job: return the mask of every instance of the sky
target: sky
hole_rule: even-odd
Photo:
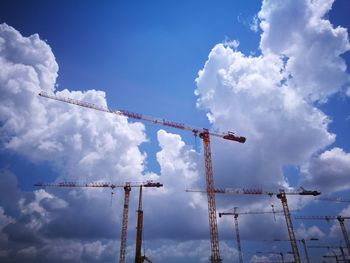
[[[153,262],[209,262],[210,252],[207,199],[202,193],[186,193],[185,189],[204,189],[205,183],[202,142],[189,132],[167,127],[157,126],[40,97],[38,93],[43,91],[116,109],[121,109],[221,132],[231,131],[248,139],[242,144],[215,138],[211,139],[212,160],[215,186],[222,188],[251,188],[272,191],[300,191],[301,187],[322,192],[321,197],[350,199],[350,140],[348,136],[350,129],[350,44],[348,35],[350,3],[346,0],[181,1],[47,1],[1,0],[0,14],[0,262],[116,262],[119,257],[123,195],[123,189],[116,189],[114,195],[107,189],[71,188],[35,188],[34,183],[71,181],[84,182],[106,181],[120,184],[153,180],[165,185],[160,189],[145,189],[143,193],[144,224],[143,251]],[[297,240],[315,238],[319,241],[307,241],[308,245],[346,246],[337,220],[299,220],[294,217],[305,215],[350,216],[350,205],[346,202],[327,202],[308,196],[289,196],[288,201]],[[292,261],[290,242],[263,242],[277,238],[287,240],[288,234],[284,215],[279,213],[275,217],[271,214],[238,216],[244,262],[276,262],[281,251]],[[278,210],[282,209],[280,202],[275,196],[216,195],[217,212],[232,212],[235,206],[242,212],[272,211],[271,204]],[[239,262],[232,216],[217,218],[222,262]],[[138,190],[131,189],[126,262],[134,262]],[[333,250],[309,248],[311,262],[321,262],[323,255],[332,255]],[[303,248],[298,241],[301,258],[305,260]]]

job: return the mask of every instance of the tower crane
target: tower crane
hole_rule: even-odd
[[[299,219],[316,220],[328,220],[326,221],[334,220],[338,220],[340,227],[342,231],[345,242],[349,254],[350,256],[350,243],[347,231],[344,223],[345,219],[350,219],[350,216],[344,216],[338,215],[340,216],[296,216],[295,219]]]
[[[301,262],[299,253],[294,232],[287,201],[287,195],[315,196],[322,194],[318,191],[312,191],[303,189],[302,187],[300,191],[292,192],[285,192],[285,190],[281,189],[277,192],[266,191],[259,189],[249,189],[235,188],[237,189],[231,188],[215,188],[212,192],[223,194],[230,194],[235,195],[239,194],[248,195],[266,195],[271,196],[276,195],[277,198],[281,200],[287,226],[288,232],[293,253],[294,257],[295,263],[299,263]],[[202,190],[197,190],[187,189],[186,192],[206,192]]]
[[[307,250],[306,241],[317,241],[320,239],[316,238],[303,239],[305,238],[301,239],[297,239],[297,241],[301,242],[303,245],[306,259],[307,263],[310,263],[310,260],[309,255]],[[264,242],[277,241],[291,241],[288,239],[274,239],[270,240],[263,240]]]
[[[74,187],[81,187],[98,188],[98,187],[115,189],[121,187],[124,189],[124,202],[122,220],[122,225],[121,238],[119,258],[119,263],[125,263],[126,248],[128,217],[129,202],[130,192],[132,187],[156,187],[158,188],[164,186],[158,182],[147,181],[142,183],[135,183],[127,182],[123,185],[115,184],[104,182],[81,183],[73,182],[48,183],[37,183],[33,186],[44,187],[63,187],[67,188]]]
[[[343,247],[341,246],[334,246],[328,245],[330,246],[324,245],[319,245],[317,246],[308,246],[308,248],[315,248],[313,249],[318,248],[316,249],[323,248],[327,248],[328,250],[335,249],[339,249],[344,262],[350,262],[348,261],[347,261],[345,256]],[[335,253],[334,251],[333,253]]]
[[[79,106],[113,114],[130,118],[148,123],[161,125],[192,132],[195,136],[199,135],[203,142],[206,184],[206,188],[208,203],[209,225],[210,230],[211,252],[211,263],[218,263],[222,261],[220,256],[217,224],[216,211],[216,207],[214,190],[214,185],[212,165],[210,141],[210,136],[217,137],[236,142],[243,143],[246,141],[246,137],[237,136],[232,132],[223,133],[219,132],[211,131],[205,128],[201,128],[191,127],[181,123],[166,120],[152,117],[124,110],[113,110],[106,107],[96,105],[91,103],[55,95],[56,94],[50,94],[44,91],[42,91],[38,94],[43,97]]]
[[[237,212],[238,208],[239,207],[234,207],[234,211],[232,212],[219,212],[219,218],[220,218],[225,215],[232,215],[234,216],[234,220],[236,235],[237,246],[239,254],[239,262],[242,263],[243,263],[243,257],[240,240],[240,236],[238,224],[238,216],[241,215],[254,215],[261,214],[274,213],[272,214],[279,213],[283,213],[283,211],[260,211],[242,212]]]

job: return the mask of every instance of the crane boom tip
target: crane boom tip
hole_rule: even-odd
[[[230,133],[230,132],[222,137],[225,139],[235,141],[240,143],[244,143],[246,142],[246,138],[241,136],[240,137],[236,136],[232,133]]]

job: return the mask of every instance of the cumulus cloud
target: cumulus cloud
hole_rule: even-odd
[[[349,183],[348,176],[350,172],[350,153],[346,153],[343,149],[337,147],[331,149],[324,152],[320,155],[314,158],[302,169],[305,174],[305,181],[302,183],[306,186],[314,186],[323,191],[328,193],[331,192],[335,192],[344,190],[349,189]]]
[[[29,37],[24,37],[13,28],[5,24],[0,24],[0,65],[2,69],[0,75],[0,83],[2,94],[0,112],[2,147],[25,156],[33,161],[40,161],[47,160],[54,163],[62,175],[73,180],[84,176],[88,179],[111,179],[125,181],[126,178],[139,179],[144,169],[143,164],[146,155],[140,151],[138,146],[145,141],[144,126],[140,123],[128,123],[126,118],[86,110],[42,98],[37,94],[42,90],[49,92],[55,92],[55,82],[57,77],[58,67],[50,47],[35,34]],[[63,90],[55,93],[59,96],[64,96],[87,101],[103,106],[107,105],[104,91],[89,90],[84,92]],[[100,167],[104,167],[102,174]],[[121,153],[116,156],[115,152]]]
[[[158,130],[157,137],[161,148],[157,155],[157,159],[160,165],[160,176],[161,180],[164,185],[162,189],[157,189],[153,191],[144,191],[145,196],[144,205],[145,215],[145,222],[149,222],[145,230],[145,235],[149,234],[157,238],[182,240],[190,238],[197,239],[203,239],[207,237],[208,225],[206,196],[189,193],[185,193],[185,189],[198,186],[204,181],[204,176],[200,176],[199,171],[203,170],[197,164],[201,164],[200,160],[200,155],[184,143],[179,135],[168,133],[163,130]],[[181,213],[176,209],[172,209],[176,207],[181,207]],[[181,227],[169,227],[169,225],[181,225]],[[165,213],[159,213],[159,211],[168,211]]]
[[[25,37],[8,25],[2,24],[0,28],[1,65],[0,86],[2,91],[0,112],[2,141],[1,146],[3,150],[23,156],[36,164],[46,160],[54,166],[58,174],[56,180],[85,181],[103,180],[116,182],[135,181],[142,181],[146,179],[162,180],[166,187],[154,191],[144,190],[145,227],[149,224],[148,238],[165,238],[185,239],[192,230],[197,237],[207,238],[206,200],[201,196],[185,194],[185,188],[199,182],[199,154],[183,142],[180,136],[168,133],[162,130],[158,131],[158,139],[161,149],[156,156],[161,168],[161,175],[150,173],[144,174],[146,154],[140,151],[139,146],[147,141],[143,123],[129,123],[127,118],[88,110],[39,97],[38,92],[42,90],[62,96],[90,102],[107,107],[106,95],[103,91],[89,90],[84,92],[64,90],[56,92],[55,85],[58,68],[55,58],[49,46],[36,35]],[[16,221],[6,228],[9,238],[10,253],[18,259],[26,258],[36,262],[51,257],[70,262],[88,262],[101,261],[109,248],[110,241],[101,243],[95,239],[112,240],[119,238],[121,216],[115,217],[122,209],[122,198],[118,198],[116,206],[109,207],[109,195],[96,189],[90,190],[75,189],[71,191],[54,189],[40,190],[32,192],[22,192],[18,190],[16,178],[9,170],[1,177],[4,197],[8,191],[10,195],[2,200],[2,204],[16,209]],[[183,207],[186,212],[179,214],[177,210],[167,213],[162,213],[158,211],[170,211],[169,206]],[[129,211],[134,211],[137,203],[137,195],[133,193]],[[184,225],[182,232],[168,227],[171,223]],[[130,225],[135,225],[135,213],[130,213]],[[188,220],[188,214],[192,214],[197,220]],[[134,229],[131,226],[129,236],[134,236]],[[117,190],[117,196],[122,197],[124,192]],[[116,257],[117,253],[114,249],[114,254],[109,259]],[[88,239],[93,242],[84,242]]]
[[[7,242],[8,237],[4,232],[3,234],[3,230],[7,225],[15,223],[15,219],[10,216],[6,215],[4,210],[3,207],[0,206],[0,244],[3,244],[6,240]],[[4,254],[7,252],[0,249],[0,257]]]
[[[212,147],[215,181],[216,186],[230,186],[251,188],[258,187],[275,190],[282,188],[297,189],[298,184],[317,189],[323,179],[318,180],[317,169],[309,173],[307,179],[301,180],[306,174],[295,174],[297,184],[291,185],[284,175],[284,166],[304,167],[310,160],[317,160],[319,153],[335,141],[336,136],[327,129],[332,119],[318,108],[320,103],[326,103],[328,98],[338,92],[344,92],[349,80],[344,59],[340,55],[348,51],[350,46],[346,29],[341,27],[336,28],[324,17],[331,8],[332,1],[271,1],[265,0],[258,15],[260,20],[261,36],[260,46],[261,56],[248,56],[240,52],[237,48],[233,49],[226,45],[218,44],[212,49],[204,66],[199,72],[196,82],[197,107],[205,112],[214,129],[235,131],[238,135],[247,136],[247,141],[243,146],[213,139]],[[256,207],[260,204],[268,205],[268,202],[256,199],[248,201],[235,198],[235,204],[248,207]],[[290,207],[301,208],[309,201],[306,197],[289,200]],[[263,233],[263,230],[251,231],[252,227],[242,225],[242,233]],[[331,175],[340,181],[338,187],[343,183],[343,172]],[[221,206],[232,207],[232,203],[221,203]],[[317,229],[312,228],[304,231],[317,233]],[[345,171],[346,161],[338,168]],[[343,151],[336,156],[342,155],[342,159],[348,154]]]
[[[264,55],[270,53],[286,56],[287,61],[286,68],[289,77],[287,80],[288,85],[298,92],[307,100],[323,102],[327,100],[330,95],[340,91],[344,91],[346,83],[349,83],[349,76],[346,72],[346,64],[344,60],[340,55],[349,50],[350,48],[347,30],[341,26],[335,27],[324,17],[331,9],[334,0],[320,1],[306,1],[302,0],[292,1],[275,1],[265,0],[259,13],[259,17],[261,21],[260,26],[262,30],[260,47]]]
[[[278,56],[270,55],[255,57],[247,57],[241,53],[219,44],[211,52],[204,68],[198,75],[197,84],[198,106],[208,111],[208,117],[214,127],[223,130],[234,130],[248,138],[246,145],[233,145],[226,142],[212,144],[214,149],[219,148],[218,153],[213,151],[213,158],[218,167],[222,167],[217,173],[222,174],[232,172],[232,176],[221,175],[226,178],[225,185],[259,185],[271,187],[286,184],[281,174],[284,165],[299,165],[306,161],[312,154],[328,145],[334,141],[335,136],[327,131],[329,120],[321,111],[309,104],[295,91],[286,85],[280,85],[284,77],[283,62]],[[220,183],[220,177],[216,178]]]
[[[307,227],[303,224],[301,224],[296,230],[296,235],[298,239],[303,239],[308,240],[306,239],[316,238],[320,239],[325,236],[325,235],[319,227],[314,225],[315,226]]]
[[[212,138],[212,155],[215,183],[216,187],[260,187],[275,191],[281,187],[293,189],[283,174],[283,168],[287,165],[303,167],[304,184],[311,187],[318,186],[335,191],[343,190],[350,155],[339,147],[323,152],[337,137],[327,129],[331,119],[317,107],[335,93],[345,91],[349,81],[344,60],[340,55],[350,49],[346,29],[333,26],[325,17],[333,1],[273,1],[265,0],[259,13],[261,33],[260,56],[247,56],[239,51],[239,41],[231,40],[213,47],[203,68],[196,79],[197,106],[206,112],[213,129],[224,131],[232,130],[249,139],[244,145]],[[150,248],[146,254],[160,261],[181,260],[185,257],[195,261],[207,261],[209,256],[207,205],[205,195],[185,193],[184,188],[205,186],[202,156],[184,143],[180,136],[161,130],[157,133],[160,150],[156,155],[160,168],[160,174],[145,171],[146,154],[138,147],[147,140],[144,125],[138,122],[130,123],[127,118],[93,111],[46,99],[37,95],[41,90],[107,107],[106,92],[94,90],[83,91],[55,90],[58,66],[50,47],[36,35],[25,37],[8,25],[0,24],[0,86],[2,94],[0,98],[1,149],[24,157],[35,163],[47,161],[56,168],[57,180],[104,180],[121,182],[148,179],[162,180],[163,189],[144,190],[144,231],[146,239],[160,240],[159,246]],[[69,262],[113,262],[116,258],[120,225],[120,216],[116,216],[122,209],[122,197],[113,208],[106,206],[106,195],[95,189],[90,191],[76,190],[72,191],[42,190],[27,193],[18,191],[16,178],[8,172],[0,180],[1,207],[0,212],[0,238],[8,242],[1,254],[34,262],[45,262],[49,258]],[[273,228],[271,217],[264,217],[259,225],[253,217],[240,222],[243,238],[252,239],[269,227],[271,238],[286,236],[284,217],[278,217]],[[261,210],[271,204],[270,197],[249,199],[217,199],[218,210],[230,208],[238,204],[252,210]],[[232,221],[224,220],[219,223],[219,231],[225,239],[232,239]],[[319,228],[299,226],[298,232],[301,236],[316,235],[323,236]],[[225,259],[233,259],[238,256],[224,241],[221,246]],[[325,186],[325,178],[330,171],[336,180],[334,184]],[[303,206],[300,198],[289,201],[291,209]],[[130,211],[136,210],[137,194],[131,197]],[[11,205],[16,210],[13,217],[5,213]],[[131,213],[129,224],[135,225],[135,213]],[[132,245],[128,245],[129,257],[132,253]],[[136,233],[129,226],[131,238]],[[252,30],[256,30],[257,20],[254,21]],[[123,197],[122,189],[116,195]],[[1,192],[8,192],[11,199]]]
[[[195,93],[198,97],[196,106],[206,111],[209,120],[215,128],[222,130],[233,130],[248,138],[246,145],[231,145],[215,142],[213,148],[219,152],[213,153],[214,162],[217,166],[216,173],[222,175],[215,177],[218,183],[227,184],[259,185],[271,187],[288,186],[283,175],[283,167],[287,165],[301,166],[313,156],[334,142],[336,136],[327,130],[331,119],[321,111],[314,102],[323,102],[334,93],[343,91],[343,87],[349,79],[344,60],[339,56],[350,48],[346,29],[339,27],[335,28],[323,17],[331,9],[331,1],[321,6],[320,1],[263,1],[262,9],[259,13],[260,25],[262,29],[260,47],[262,54],[258,56],[248,56],[221,44],[216,45],[212,50],[204,67],[199,73],[196,80],[197,86]],[[301,17],[294,23],[289,23],[293,17]],[[226,174],[232,172],[231,178]]]
[[[252,20],[249,26],[252,31],[254,32],[258,32],[259,26],[259,21],[257,16],[255,16],[257,15],[253,16]]]
[[[36,163],[46,161],[56,168],[57,180],[84,181],[104,180],[116,182],[133,181],[142,181],[146,154],[139,150],[139,145],[146,141],[143,123],[129,123],[126,118],[85,110],[42,98],[37,94],[42,90],[64,96],[87,101],[103,106],[107,105],[104,92],[94,90],[82,91],[55,90],[55,84],[58,72],[58,66],[51,49],[37,34],[27,37],[22,36],[17,30],[5,24],[0,24],[0,86],[1,90],[0,105],[0,119],[1,149],[6,152],[19,155]],[[0,177],[1,204],[4,208],[14,212],[16,221],[1,229],[8,237],[7,247],[11,256],[32,259],[37,262],[48,253],[54,253],[52,249],[60,249],[65,242],[55,242],[59,237],[68,238],[82,236],[82,238],[94,238],[98,235],[104,238],[116,238],[118,232],[109,231],[117,228],[117,219],[111,216],[111,210],[106,209],[105,195],[98,194],[99,191],[75,191],[67,195],[67,191],[53,193],[53,191],[38,190],[33,192],[22,192],[18,189],[16,177],[9,171],[3,170]],[[78,262],[83,254],[73,255],[66,261]],[[84,247],[83,243],[74,241],[70,249]],[[61,257],[70,253],[57,253],[57,259]],[[96,222],[105,222],[105,224],[99,224],[96,228]],[[93,250],[89,249],[87,254],[91,254]],[[82,223],[75,220],[80,217]]]
[[[163,240],[161,246],[155,249],[148,248],[145,255],[149,255],[152,259],[160,261],[161,260],[165,260],[168,262],[180,262],[184,261],[188,259],[193,260],[196,262],[208,262],[210,256],[208,252],[210,251],[210,244],[208,240],[185,241],[183,242],[175,242]],[[231,248],[226,242],[221,242],[221,253],[222,257],[226,260],[232,261],[238,259],[238,254],[236,250]]]
[[[340,225],[339,220],[335,219],[330,222],[332,224],[330,227],[329,232],[329,236],[330,238],[334,238],[344,240],[342,231]],[[349,217],[350,215],[350,206],[345,207],[347,208],[342,209],[338,215],[339,216],[345,217]],[[344,223],[345,229],[349,229],[350,225],[350,224],[349,220],[344,220]]]

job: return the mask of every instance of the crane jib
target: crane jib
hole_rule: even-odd
[[[61,96],[54,94],[50,94],[44,90],[39,93],[40,96],[55,100],[64,102],[75,105],[96,110],[123,116],[143,121],[175,128],[185,130],[192,131],[195,136],[200,135],[206,133],[209,135],[214,136],[241,143],[245,143],[246,139],[245,137],[237,136],[232,132],[223,133],[219,132],[210,131],[204,128],[203,129],[187,126],[183,123],[176,122],[158,118],[155,118],[141,114],[125,110],[112,110],[105,106],[100,106],[95,104],[74,99]]]
[[[246,139],[245,137],[239,137],[232,135],[234,134],[229,133],[229,134],[223,136],[224,139],[230,140],[242,143],[245,143]]]
[[[163,125],[176,128],[183,129],[185,128],[185,125],[181,123],[174,122],[165,120],[163,120],[162,123]]]
[[[120,113],[122,113],[122,115],[135,119],[139,119],[142,120],[143,118],[142,114],[132,112],[123,110],[119,110]]]

